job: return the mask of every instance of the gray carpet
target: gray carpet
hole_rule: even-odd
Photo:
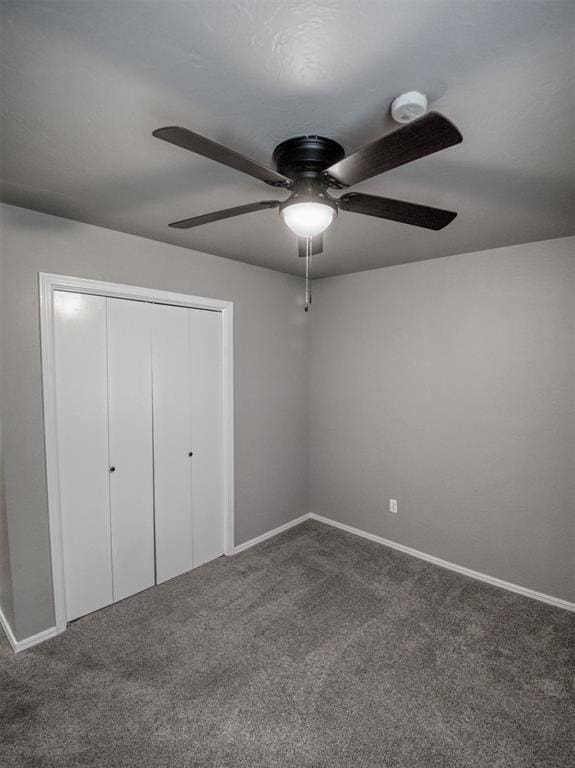
[[[65,634],[16,656],[3,647],[0,657],[3,767],[97,766],[103,768],[142,766],[181,768],[563,768],[575,765],[575,615],[483,584],[322,525],[308,522],[239,556],[222,559],[72,624]]]

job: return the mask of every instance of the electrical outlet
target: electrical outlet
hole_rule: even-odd
[[[398,513],[398,509],[397,500],[395,499],[390,499],[389,502],[389,511],[392,513],[396,514]]]

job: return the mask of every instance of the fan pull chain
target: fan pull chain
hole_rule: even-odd
[[[312,255],[312,238],[308,237],[306,240],[306,258],[305,256],[306,263],[305,286],[305,311],[307,312],[311,303],[311,292],[310,275]]]

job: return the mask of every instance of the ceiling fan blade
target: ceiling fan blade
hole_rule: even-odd
[[[153,136],[233,168],[274,186],[287,187],[291,186],[290,179],[265,166],[226,147],[182,127],[170,126],[153,131]]]
[[[357,193],[348,193],[339,198],[339,204],[342,209],[348,211],[395,221],[428,229],[439,230],[445,227],[457,216],[456,212],[421,205],[377,196]]]
[[[321,233],[312,238],[312,256],[321,253],[323,250],[323,234]],[[298,237],[298,256],[304,258],[306,257],[306,238]]]
[[[234,207],[174,222],[168,225],[173,228],[186,229],[246,214],[257,211],[279,206],[280,201],[268,200]]]
[[[392,132],[343,159],[325,170],[324,175],[336,186],[347,187],[404,164],[462,142],[462,136],[458,129],[445,117],[435,112],[431,112],[423,117]]]

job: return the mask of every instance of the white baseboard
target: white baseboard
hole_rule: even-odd
[[[0,623],[9,642],[13,650],[16,651],[17,641],[14,635],[11,627],[6,617],[0,608]]]
[[[15,652],[19,652],[43,642],[59,634],[64,630],[62,630],[54,626],[41,632],[16,642]]]
[[[313,513],[307,513],[257,537],[234,547],[234,555],[244,551],[310,519],[326,524],[351,534],[356,535],[428,562],[500,588],[570,611],[575,613],[575,603],[551,596],[450,562],[354,527]],[[19,641],[15,638],[11,626],[0,609],[0,623],[14,651],[19,652],[42,642],[61,633],[63,630],[53,627]]]
[[[5,615],[0,608],[0,623],[13,650],[17,653],[40,643],[58,634],[63,631],[53,627],[36,634],[20,640],[16,640],[12,629]]]
[[[15,637],[11,627],[4,614],[0,611],[0,624],[4,630],[10,644],[15,652],[19,652],[38,644],[48,639],[61,633],[65,629],[60,629],[55,626],[34,635],[18,641]],[[235,555],[256,545],[291,528],[300,524],[310,517],[308,513],[287,523],[242,544],[235,547],[233,553]]]
[[[312,513],[306,517],[391,548],[469,577],[512,592],[570,611],[575,613],[575,603],[549,595],[461,566],[384,538],[361,530],[343,523]]]
[[[238,554],[256,545],[306,521],[311,515],[307,513],[293,520],[239,545],[234,547],[233,555]]]

